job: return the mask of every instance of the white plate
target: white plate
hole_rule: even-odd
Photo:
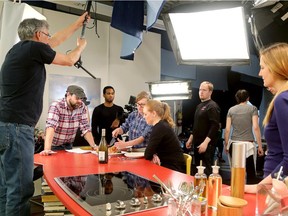
[[[139,158],[144,157],[144,152],[128,152],[124,154],[126,157],[133,158]]]
[[[80,148],[74,148],[70,150],[65,150],[68,152],[73,153],[77,153],[81,154],[85,153],[89,153],[92,151],[90,150],[84,150]]]
[[[118,153],[108,153],[108,156],[113,156],[122,155],[125,153],[120,152]],[[90,153],[97,155],[98,155],[98,152],[94,151],[93,151]]]

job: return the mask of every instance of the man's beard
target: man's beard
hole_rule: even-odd
[[[76,103],[73,104],[71,101],[71,98],[69,101],[69,105],[72,109],[73,107],[73,110],[78,108],[80,106]]]

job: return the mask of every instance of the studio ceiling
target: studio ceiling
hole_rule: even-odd
[[[245,11],[247,22],[248,23],[248,18],[250,17],[253,10],[266,10],[261,19],[259,19],[259,26],[263,24],[262,18],[268,19],[268,18],[272,12],[269,12],[271,7],[280,0],[255,0],[255,2],[258,2],[260,6],[255,9],[254,5],[254,1],[250,0],[233,0],[229,1],[225,0],[191,0],[187,1],[179,0],[166,0],[157,21],[150,30],[151,31],[161,34],[161,47],[168,50],[172,50],[170,44],[162,19],[162,14],[170,12],[178,12],[180,11],[185,12],[189,11],[193,12],[197,11],[217,9],[234,6],[243,6]],[[30,5],[48,9],[70,14],[81,15],[86,9],[87,1],[81,0],[43,0],[39,1],[23,0],[20,2],[26,3]],[[102,0],[92,0],[92,7],[90,12],[91,18],[102,21],[111,23],[112,14],[114,1]],[[278,19],[278,15],[273,15],[270,22],[274,22],[268,27],[264,30],[270,31],[268,30],[274,27],[278,29],[277,33],[273,30],[276,36],[280,37],[281,41],[284,41],[282,34],[286,37],[287,33],[283,34],[283,25],[287,25],[288,19],[283,23]],[[284,1],[280,1],[284,5],[282,13],[288,13],[288,3]],[[251,34],[249,25],[247,23],[248,34]],[[254,46],[251,51],[253,52]],[[279,21],[281,24],[281,26],[279,25]],[[270,39],[268,37],[268,42]],[[277,39],[272,39],[273,41]]]

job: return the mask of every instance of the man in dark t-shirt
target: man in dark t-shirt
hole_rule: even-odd
[[[92,133],[94,137],[95,143],[99,144],[100,143],[101,135],[101,131],[103,128],[106,129],[106,140],[108,144],[109,144],[112,138],[112,131],[124,122],[123,117],[123,115],[124,111],[122,107],[114,104],[113,102],[115,97],[115,91],[113,87],[111,86],[106,86],[103,90],[103,95],[105,102],[96,107],[93,111],[92,118]]]
[[[204,166],[206,167],[205,170],[206,175],[209,176],[212,172],[212,168],[214,157],[216,145],[218,138],[218,132],[220,120],[220,109],[217,103],[212,100],[211,97],[213,90],[213,84],[207,81],[201,83],[199,90],[199,96],[201,103],[197,105],[196,110],[194,116],[194,120],[192,133],[189,138],[186,144],[187,149],[194,147],[194,155],[196,166],[200,166],[200,160],[202,160]]]
[[[61,44],[83,25],[87,12],[86,12],[71,25],[51,37],[48,31],[49,27],[47,21],[32,18],[23,20],[18,27],[18,35],[21,41],[14,45],[8,52],[2,65],[0,73],[0,177],[0,215],[17,215],[30,216],[30,209],[29,201],[34,192],[33,175],[34,163],[33,165],[34,143],[34,128],[42,112],[44,87],[46,79],[46,75],[45,64],[54,64],[66,66],[72,66],[77,62],[86,45],[86,39],[78,39],[77,43],[77,47],[67,54],[56,53],[52,48]]]

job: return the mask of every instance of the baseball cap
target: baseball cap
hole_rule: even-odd
[[[85,96],[84,98],[82,98],[83,103],[87,106],[90,104],[90,100],[89,102]]]
[[[81,99],[86,98],[87,98],[84,91],[81,87],[74,85],[70,85],[67,89],[66,93],[67,92],[71,93],[69,94],[74,94]]]

